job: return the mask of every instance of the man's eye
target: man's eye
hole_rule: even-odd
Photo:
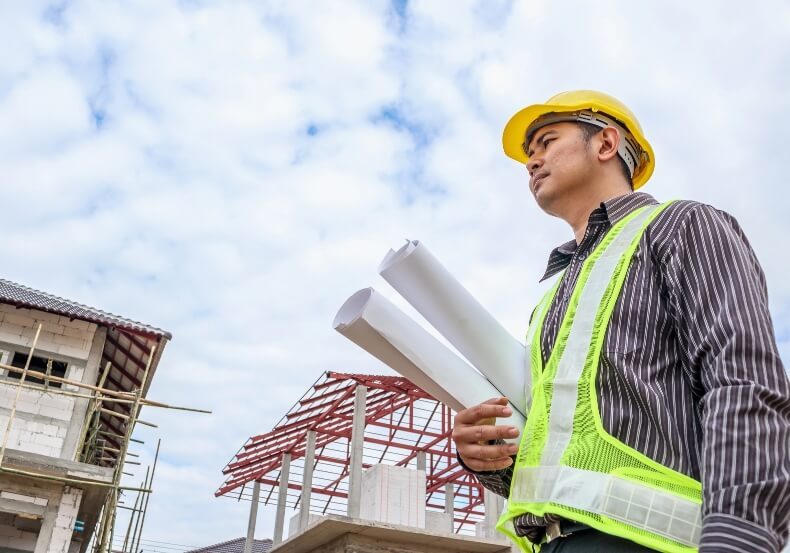
[[[552,142],[555,139],[547,139],[543,140],[543,144],[544,150],[548,145],[548,144]]]

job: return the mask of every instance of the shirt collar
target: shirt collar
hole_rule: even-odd
[[[641,192],[633,192],[601,203],[599,207],[592,211],[588,219],[588,226],[607,224],[611,227],[636,209],[649,205],[654,205],[658,203],[651,195]],[[546,270],[540,281],[544,281],[567,267],[571,260],[578,246],[575,239],[562,244],[554,249],[550,254]]]

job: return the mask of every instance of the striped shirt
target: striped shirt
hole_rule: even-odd
[[[787,540],[790,521],[790,382],[778,353],[770,314],[763,270],[735,218],[706,204],[679,200],[666,209],[648,227],[639,244],[611,318],[597,375],[598,404],[606,432],[661,464],[703,482],[703,524],[700,552],[779,552]],[[604,202],[590,214],[586,232],[578,247],[575,239],[552,251],[543,281],[566,269],[544,323],[541,346],[544,365],[548,361],[582,263],[612,226],[636,208],[657,203],[648,193],[633,193]],[[513,467],[499,471],[475,473],[482,485],[507,498]],[[526,515],[514,520],[518,534],[539,542],[546,524],[556,519]]]

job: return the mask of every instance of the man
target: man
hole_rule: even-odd
[[[660,204],[639,189],[652,176],[654,153],[633,113],[614,97],[592,91],[565,92],[518,112],[505,127],[503,142],[506,155],[527,165],[530,189],[542,211],[567,221],[575,236],[550,254],[544,280],[558,274],[555,284],[533,313],[527,338],[529,365],[528,418],[524,430],[495,424],[496,418],[509,415],[506,398],[496,398],[456,414],[453,435],[460,461],[488,488],[509,500],[498,526],[525,551],[634,551],[779,552],[787,541],[790,518],[790,382],[777,352],[762,269],[735,218],[700,202],[682,201]],[[520,447],[504,442],[520,435]]]

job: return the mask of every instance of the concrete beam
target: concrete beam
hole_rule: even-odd
[[[281,542],[283,537],[285,514],[290,468],[291,457],[290,453],[284,453],[282,459],[282,465],[278,493],[277,506],[273,539],[273,543],[277,544]]]
[[[350,457],[349,480],[349,492],[347,506],[347,515],[352,518],[359,518],[360,511],[362,487],[361,483],[362,477],[362,465],[363,459],[367,387],[358,384],[355,389],[355,394]]]
[[[113,469],[108,467],[102,467],[36,453],[11,449],[7,449],[3,463],[3,467],[15,468],[27,471],[39,473],[43,475],[91,479],[106,483],[112,483]],[[90,484],[83,484],[89,487]]]
[[[43,518],[46,510],[46,506],[37,504],[31,502],[6,498],[0,498],[0,512],[10,513],[27,517],[33,516]]]

